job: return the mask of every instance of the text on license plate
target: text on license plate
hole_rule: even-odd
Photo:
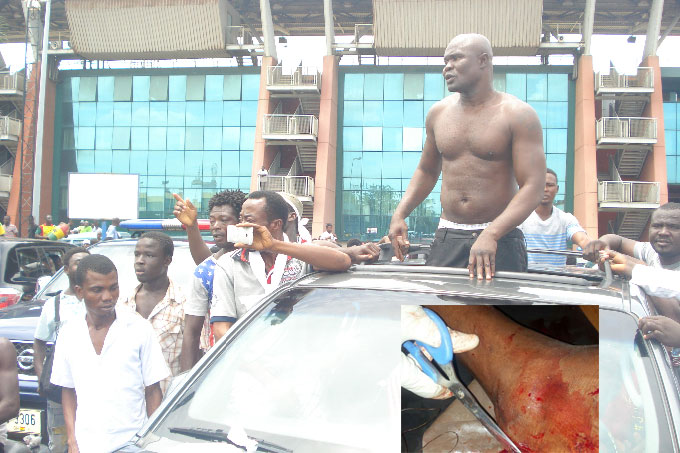
[[[18,416],[16,418],[9,420],[7,426],[8,432],[13,433],[41,434],[41,410],[21,409]]]

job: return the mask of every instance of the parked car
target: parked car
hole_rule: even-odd
[[[30,300],[35,293],[36,284],[39,278],[45,276],[52,276],[62,265],[62,257],[66,250],[74,245],[61,242],[19,238],[0,238],[0,309],[14,304],[21,300]]]
[[[61,268],[54,276],[35,296],[31,301],[19,304],[0,310],[0,336],[10,339],[16,348],[21,400],[21,411],[17,421],[10,424],[10,437],[17,438],[29,433],[42,433],[44,443],[47,439],[46,432],[46,400],[37,392],[38,382],[33,366],[33,342],[35,329],[45,300],[68,287],[68,278]],[[122,239],[97,243],[88,249],[92,253],[108,256],[116,265],[118,272],[121,298],[128,296],[138,284],[133,267],[134,248],[137,240]],[[175,249],[173,260],[169,268],[169,277],[182,288],[190,288],[190,281],[195,265],[190,254],[187,240],[174,240]],[[64,249],[72,245],[63,243],[55,243]]]
[[[631,451],[679,452],[680,400],[678,384],[664,347],[657,342],[644,340],[637,330],[637,319],[650,313],[646,298],[619,278],[605,278],[603,272],[578,268],[526,273],[498,272],[492,282],[469,279],[465,269],[380,264],[355,266],[345,273],[313,273],[273,292],[240,319],[195,367],[176,381],[158,410],[122,452],[166,452],[197,451],[213,442],[232,443],[227,434],[239,432],[258,443],[259,451],[287,452],[398,451],[400,439],[400,395],[397,346],[400,342],[400,304],[579,305],[599,304],[600,366],[600,452]]]

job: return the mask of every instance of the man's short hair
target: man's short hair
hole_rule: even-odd
[[[555,171],[549,168],[547,168],[546,171],[546,173],[553,174],[551,175],[555,176],[556,182],[558,179],[558,177]]]
[[[333,226],[332,223],[328,223],[327,222],[326,227],[331,226]]]
[[[81,260],[76,271],[75,280],[75,284],[82,287],[89,271],[102,275],[107,275],[117,270],[112,260],[104,255],[96,254],[91,254]]]
[[[288,212],[288,204],[281,195],[273,191],[256,191],[250,193],[246,199],[265,199],[267,220],[270,223],[277,219],[282,219],[282,228],[285,228],[287,222]]]
[[[171,237],[165,233],[158,231],[149,231],[144,233],[140,236],[140,240],[143,239],[150,239],[156,241],[160,246],[163,252],[166,257],[172,257],[174,252],[174,245],[173,241]]]
[[[362,245],[362,243],[359,239],[355,238],[349,239],[346,245],[348,247],[350,247]]]
[[[678,211],[678,214],[680,214],[680,203],[673,202],[669,202],[665,204],[656,209],[656,211]]]
[[[86,248],[82,247],[75,247],[67,250],[62,259],[63,264],[65,267],[69,265],[70,260],[74,254],[85,253],[89,255],[90,253]]]
[[[239,190],[225,190],[215,194],[209,201],[208,206],[210,213],[214,207],[229,205],[234,211],[237,218],[241,211],[242,205],[246,198],[246,194]]]

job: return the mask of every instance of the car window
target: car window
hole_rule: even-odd
[[[54,267],[54,271],[51,275],[52,275],[63,266],[62,258],[64,254],[64,249],[46,248],[41,248],[42,252],[46,255],[50,262],[50,267]]]
[[[26,283],[33,282],[43,275],[52,275],[54,271],[50,264],[45,256],[39,253],[38,248],[32,247],[14,247],[9,253],[7,263],[7,268],[5,274],[5,281],[16,283]]]
[[[398,439],[400,389],[398,377],[400,321],[399,305],[389,303],[382,297],[357,297],[358,291],[342,289],[296,289],[288,291],[256,316],[239,335],[219,350],[211,364],[180,397],[180,402],[172,407],[156,429],[142,440],[141,445],[148,451],[166,451],[179,442],[206,442],[171,431],[183,428],[200,428],[228,431],[239,426],[249,435],[297,452],[340,451],[363,449],[374,451],[396,451]]]
[[[600,451],[606,452],[627,451],[625,452],[666,451],[673,451],[669,425],[661,390],[657,379],[653,357],[637,329],[637,322],[630,314],[607,310],[600,310],[599,326],[600,338],[599,356],[600,360]]]

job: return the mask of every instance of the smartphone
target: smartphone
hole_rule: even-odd
[[[248,245],[252,245],[253,241],[253,227],[238,227],[234,225],[227,225],[227,241],[233,243],[242,243]]]

